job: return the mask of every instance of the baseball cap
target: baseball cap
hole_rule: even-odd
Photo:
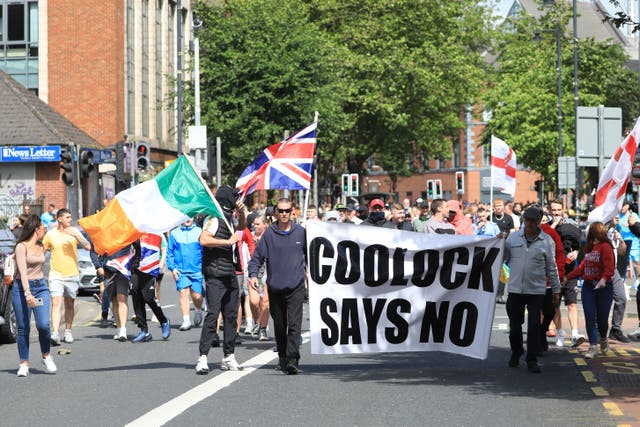
[[[340,217],[339,213],[335,210],[330,210],[325,214],[324,219],[326,221],[328,221],[332,219],[338,221],[339,221]]]
[[[524,219],[527,219],[537,221],[541,220],[543,214],[542,210],[539,206],[535,205],[534,205],[527,207],[524,211],[522,215]]]
[[[351,211],[355,210],[355,206],[352,204],[347,204],[346,209],[350,211]]]
[[[374,199],[370,202],[369,207],[369,209],[371,209],[375,206],[378,206],[384,208],[384,202],[381,200],[383,199]]]
[[[343,210],[348,208],[343,204],[341,203],[337,203],[334,207],[335,210]]]

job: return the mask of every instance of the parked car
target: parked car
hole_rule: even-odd
[[[86,293],[91,294],[99,291],[99,279],[98,281],[96,270],[91,260],[89,251],[85,249],[78,249],[78,265],[80,273],[80,278],[79,293]]]
[[[0,342],[5,343],[12,343],[16,341],[17,333],[17,324],[14,309],[13,309],[11,296],[12,290],[12,284],[5,285],[0,283],[0,314],[5,322],[0,327]],[[1,277],[4,277],[4,262],[6,257],[13,253],[15,245],[15,241],[13,233],[7,228],[0,230],[0,263]]]

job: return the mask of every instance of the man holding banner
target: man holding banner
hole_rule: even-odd
[[[519,366],[520,357],[524,353],[522,328],[526,306],[528,313],[527,338],[527,352],[526,359],[528,371],[539,374],[541,370],[537,362],[537,356],[541,350],[540,333],[541,323],[540,314],[546,291],[547,277],[553,292],[553,302],[557,305],[560,295],[560,283],[555,258],[555,245],[550,236],[543,232],[540,227],[543,212],[538,206],[533,205],[525,209],[523,216],[524,227],[518,231],[510,234],[505,243],[505,252],[504,261],[510,266],[510,276],[508,284],[509,293],[506,305],[510,326],[509,338],[512,353],[508,366],[515,368]]]

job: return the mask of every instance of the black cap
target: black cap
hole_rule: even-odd
[[[542,209],[538,206],[537,205],[533,205],[528,207],[523,211],[522,218],[536,221],[540,221],[542,217],[543,213]]]

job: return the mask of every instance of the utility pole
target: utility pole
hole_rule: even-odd
[[[177,12],[176,16],[177,22],[177,154],[178,156],[182,155],[182,87],[182,11],[182,0],[177,0]]]

